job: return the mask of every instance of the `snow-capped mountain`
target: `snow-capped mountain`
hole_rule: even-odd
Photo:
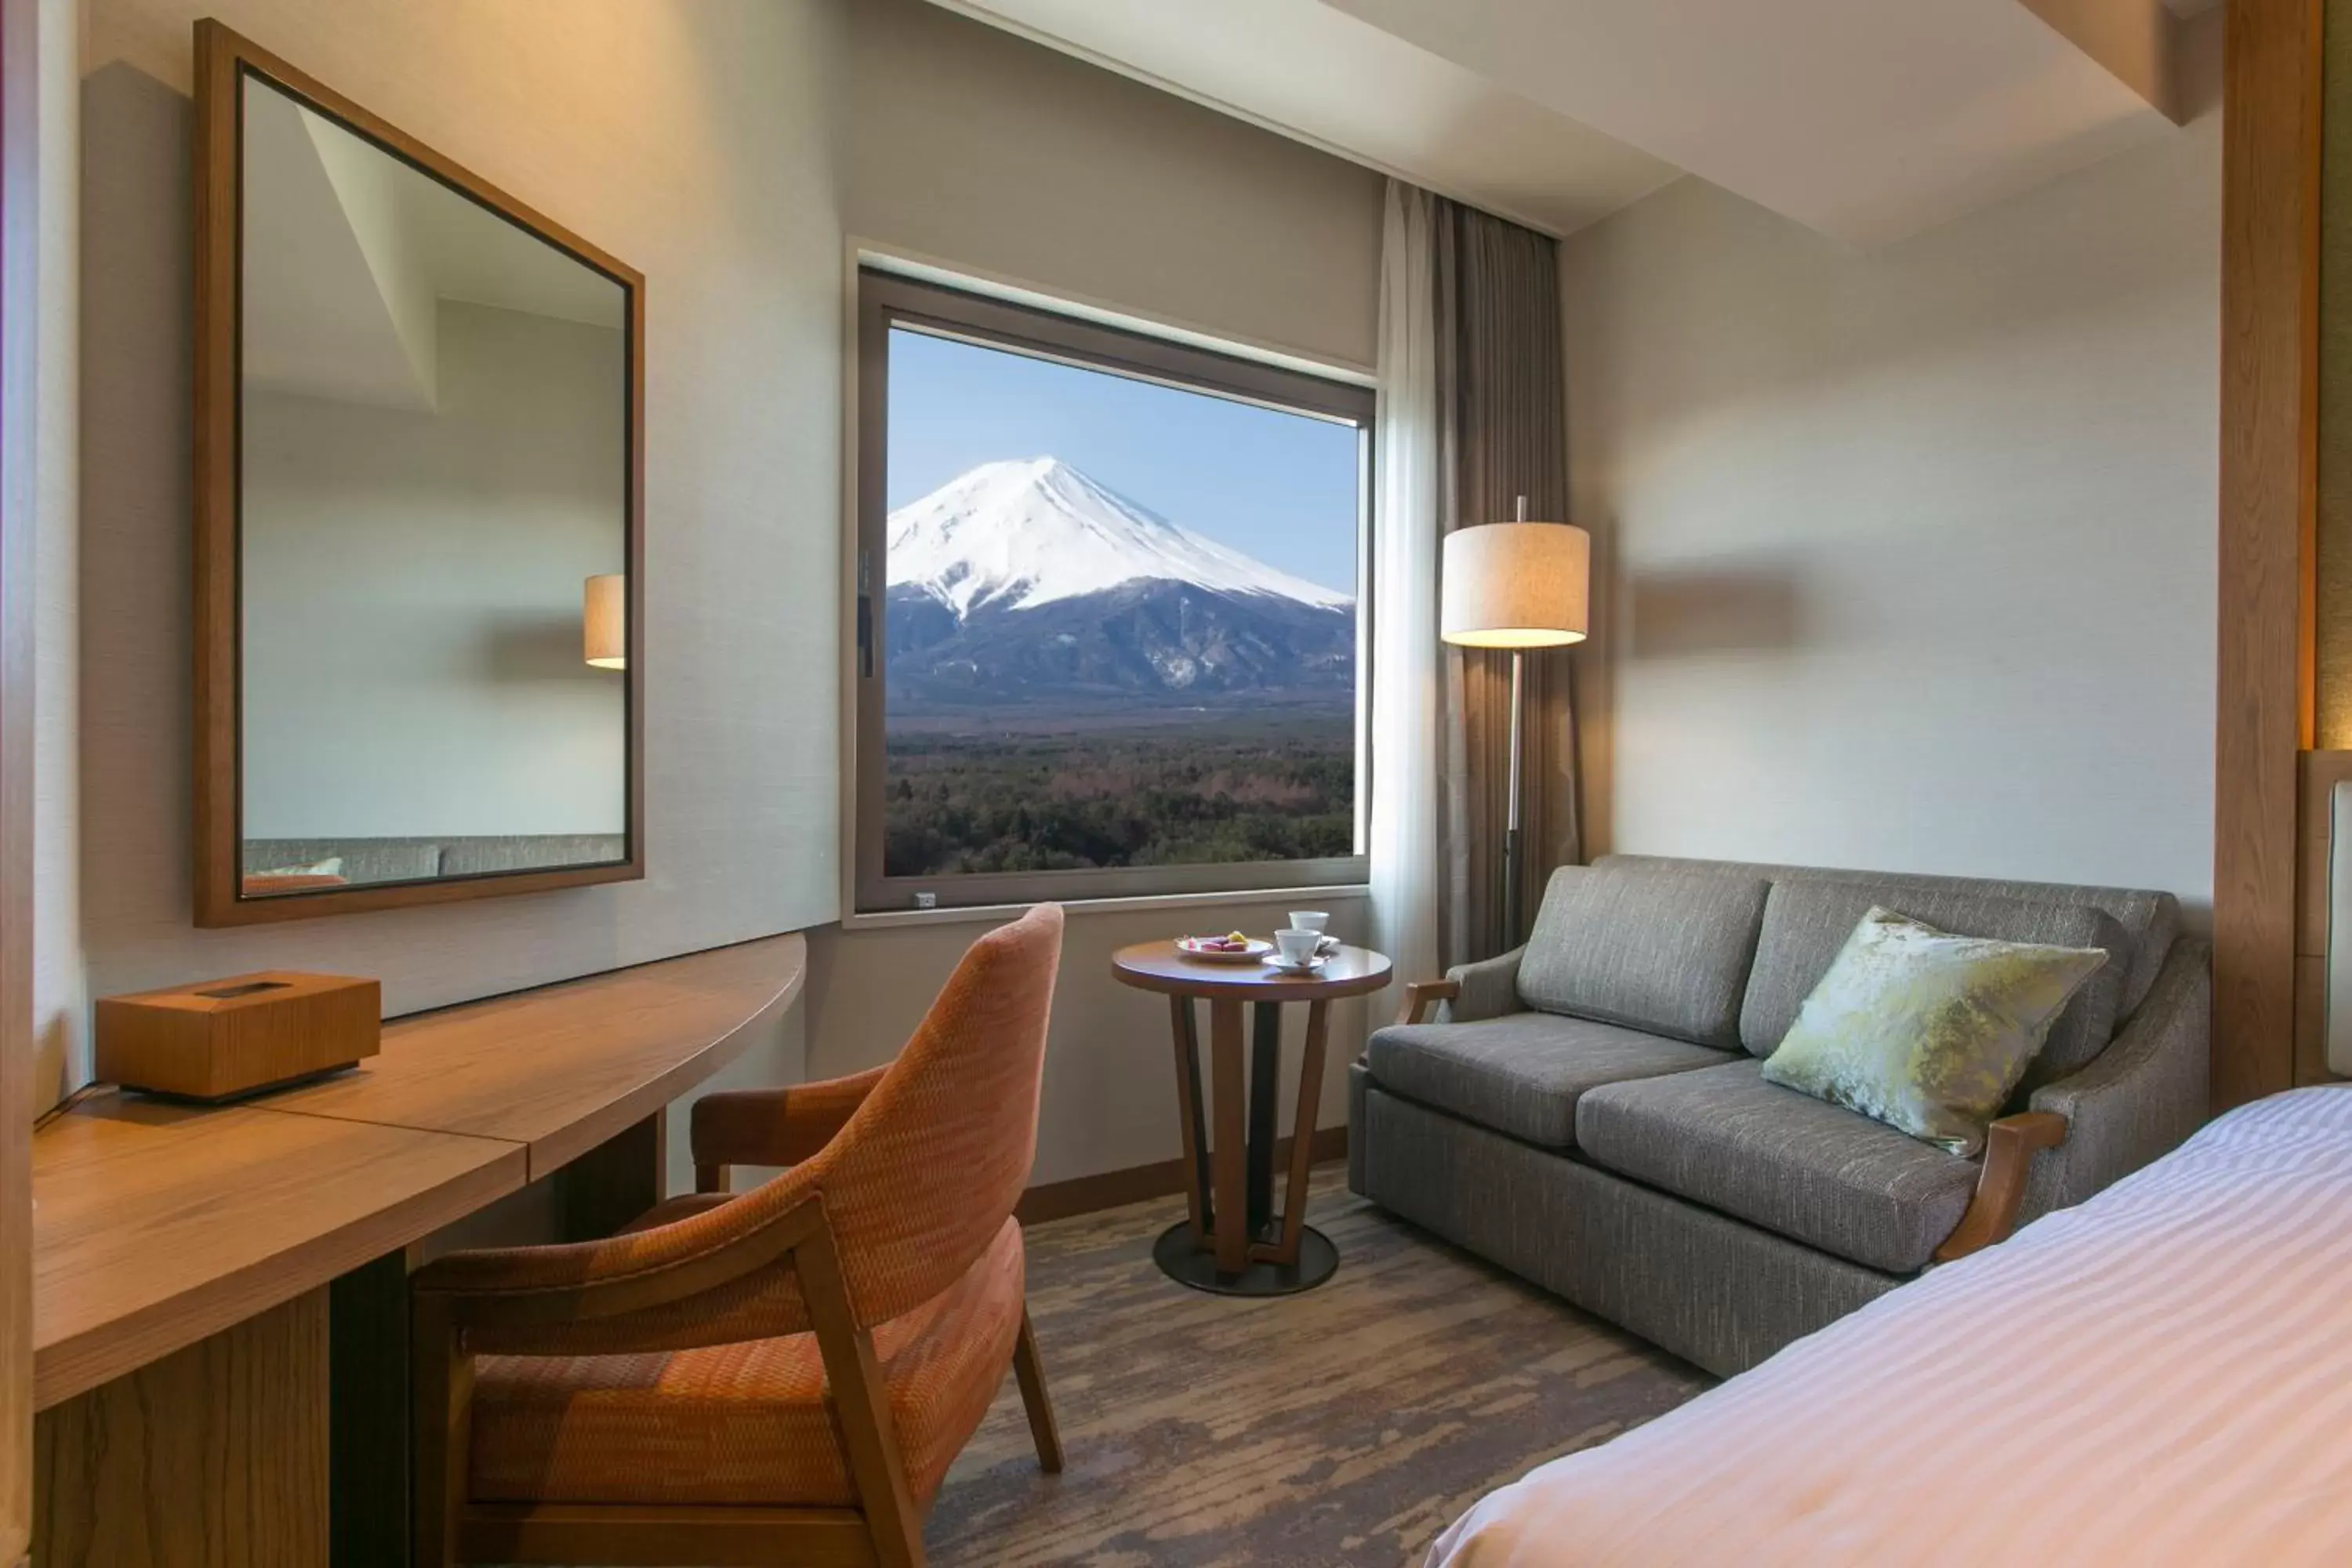
[[[985,464],[888,517],[886,641],[889,709],[895,713],[1053,704],[1086,708],[1347,700],[1353,692],[1355,620],[1351,597],[1282,573],[1151,513],[1057,459],[1045,458]]]
[[[1094,595],[1139,580],[1174,581],[1221,593],[1271,595],[1325,609],[1350,608],[1352,597],[1291,576],[1151,513],[1056,458],[1045,457],[982,464],[889,516],[887,522],[888,585],[920,588],[964,617],[979,608],[1012,610]]]

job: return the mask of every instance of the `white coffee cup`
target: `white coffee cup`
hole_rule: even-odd
[[[1295,966],[1304,964],[1313,958],[1319,941],[1319,932],[1310,929],[1292,929],[1278,930],[1273,935],[1283,962]]]
[[[1326,911],[1313,911],[1295,910],[1288,913],[1291,928],[1307,931],[1319,934],[1325,932],[1329,916]]]

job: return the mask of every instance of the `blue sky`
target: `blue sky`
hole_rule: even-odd
[[[1050,455],[1072,464],[1108,488],[1165,518],[1297,576],[1350,594],[1356,590],[1358,432],[1348,426],[901,330],[891,332],[887,503],[895,510],[982,462]]]

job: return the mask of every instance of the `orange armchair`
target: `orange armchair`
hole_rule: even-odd
[[[667,1203],[606,1241],[450,1254],[415,1274],[412,1296],[415,1426],[415,1562],[654,1564],[802,1562],[910,1568],[922,1562],[921,1521],[942,1479],[1014,1367],[1044,1468],[1060,1469],[1059,1444],[1024,1306],[1022,1234],[1012,1215],[1033,1163],[1043,1054],[1062,933],[1062,911],[1048,904],[973,944],[897,1062],[832,1084],[709,1096],[695,1107],[691,1136],[700,1193]],[[731,1163],[789,1166],[781,1176],[739,1196],[722,1191]]]

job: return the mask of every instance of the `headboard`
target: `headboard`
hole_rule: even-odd
[[[2299,789],[2293,1082],[2297,1086],[2352,1078],[2352,751],[2316,750],[2302,752]]]
[[[2329,1075],[2352,1079],[2352,780],[2336,780],[2327,788],[2327,865],[2324,947],[2325,973],[2323,1006],[2324,1065]],[[2305,1079],[2298,1070],[2298,1084]]]

